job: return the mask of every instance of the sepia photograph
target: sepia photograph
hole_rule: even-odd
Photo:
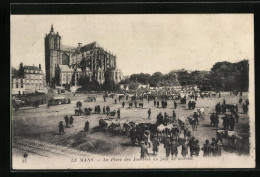
[[[10,86],[11,108],[10,112],[11,122],[11,146],[12,170],[86,169],[151,169],[206,168],[255,168],[255,105],[254,50],[254,14],[103,14],[61,15],[11,15],[10,19]]]

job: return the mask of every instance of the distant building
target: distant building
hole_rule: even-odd
[[[35,93],[35,91],[42,92],[46,90],[45,85],[45,78],[43,72],[40,64],[39,67],[34,66],[23,66],[22,62],[20,65],[19,71],[14,68],[12,68],[12,94],[22,94]]]
[[[116,55],[103,49],[97,42],[93,42],[89,44],[82,46],[82,43],[78,43],[78,46],[74,47],[68,46],[61,43],[61,37],[58,32],[55,33],[52,25],[49,34],[46,34],[45,41],[45,63],[46,77],[46,81],[48,85],[57,84],[70,84],[73,82],[77,85],[79,77],[83,75],[89,76],[90,80],[96,80],[98,83],[103,84],[105,80],[105,72],[109,69],[113,72],[115,84],[122,80],[123,76],[122,72],[117,68]],[[86,68],[86,69],[83,74],[81,69],[81,68]]]
[[[43,72],[40,64],[39,67],[37,67],[33,65],[34,66],[25,66],[23,67],[24,71],[24,77],[26,82],[25,84],[26,88],[25,89],[25,93],[35,93],[35,91],[40,91],[44,90],[45,86],[44,76]]]
[[[18,94],[25,94],[25,87],[24,82],[25,84],[25,80],[24,78],[19,76],[18,73],[18,72],[15,68],[11,68],[11,74],[12,84],[11,89],[12,87],[12,93],[13,95]]]
[[[120,84],[120,90],[123,90],[128,91],[129,89],[129,84]]]

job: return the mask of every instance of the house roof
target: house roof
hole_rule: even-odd
[[[24,70],[28,70],[41,71],[41,69],[35,66],[24,66],[24,68],[23,66]]]

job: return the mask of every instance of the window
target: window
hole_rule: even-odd
[[[21,88],[23,88],[23,83],[21,83]]]
[[[18,82],[16,82],[16,88],[18,88]]]

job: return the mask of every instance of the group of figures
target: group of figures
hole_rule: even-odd
[[[203,157],[212,156],[220,156],[222,147],[222,136],[217,136],[216,139],[212,138],[211,144],[207,138],[203,146],[199,146],[199,140],[191,136],[190,126],[192,127],[192,131],[197,131],[197,127],[199,124],[199,118],[204,117],[204,108],[197,108],[193,115],[190,117],[177,117],[175,111],[172,112],[172,116],[169,116],[165,111],[164,116],[161,111],[157,116],[157,120],[155,124],[149,123],[143,123],[129,122],[121,123],[117,120],[120,119],[120,109],[112,111],[110,111],[110,106],[103,106],[103,114],[107,115],[107,119],[99,119],[99,130],[112,132],[115,135],[123,134],[130,137],[132,146],[141,146],[141,159],[150,156],[148,152],[151,147],[154,155],[158,153],[159,146],[163,143],[166,153],[166,157],[173,156],[177,157],[178,153],[178,147],[181,146],[181,154],[183,157],[187,157],[189,151],[191,156],[199,156],[200,151],[203,151]],[[226,104],[224,99],[222,105],[219,102],[216,106],[216,113],[213,113],[210,117],[210,126],[218,127],[220,114],[225,114],[225,117],[222,117],[224,130],[234,131],[235,122],[238,122],[238,104],[234,105]],[[189,101],[188,105],[189,109],[195,109],[196,105],[196,101]],[[69,118],[65,116],[66,127],[73,124],[73,119],[71,115],[72,123]],[[95,108],[95,114],[101,114],[101,108],[98,104]],[[60,134],[64,132],[63,124],[60,121],[59,130]],[[161,102],[162,108],[167,108],[167,101],[163,100]],[[160,104],[159,100],[154,100],[154,106],[158,108]],[[85,132],[89,130],[89,122],[87,121],[84,128]],[[151,119],[151,107],[148,110],[148,119]],[[114,117],[117,113],[117,119],[112,121],[110,116]],[[77,107],[81,108],[82,103],[77,102]],[[177,109],[177,104],[174,100],[174,108]],[[124,108],[126,102],[122,101],[122,107]],[[248,106],[249,104],[247,99],[244,105]],[[135,107],[137,107],[137,101],[135,101]],[[230,111],[230,115],[226,113]]]
[[[175,158],[179,155],[178,147],[181,146],[181,156],[185,158],[186,157],[190,156],[191,157],[195,156],[198,157],[200,153],[200,151],[203,151],[203,157],[210,157],[210,156],[214,157],[221,156],[221,151],[222,153],[223,146],[220,140],[215,140],[217,139],[213,138],[211,144],[208,139],[206,139],[204,144],[200,147],[199,140],[193,137],[192,136],[189,140],[188,138],[183,139],[179,139],[171,137],[168,134],[168,137],[167,135],[162,143],[165,150],[166,158],[168,159],[171,154],[171,159]],[[141,141],[141,159],[143,159],[149,157],[151,153],[149,153],[149,148],[152,147],[153,155],[157,155],[159,148],[159,147],[161,143],[156,136],[155,136],[151,138],[152,140],[152,146],[150,145],[150,141]]]
[[[67,114],[64,118],[66,126],[65,124],[66,129],[67,128],[71,128],[69,127],[73,126],[74,119],[72,115],[71,114],[70,119]],[[60,134],[65,134],[64,129],[63,121],[60,121],[58,126],[59,128],[59,134],[62,135]],[[84,130],[87,132],[89,129],[89,123],[87,120],[85,123]]]
[[[70,128],[70,126],[73,126],[74,119],[72,115],[71,114],[70,119],[67,114],[64,118],[66,124],[66,128]],[[60,121],[59,126],[59,132],[60,136],[62,133],[65,134],[64,129],[63,121]]]

